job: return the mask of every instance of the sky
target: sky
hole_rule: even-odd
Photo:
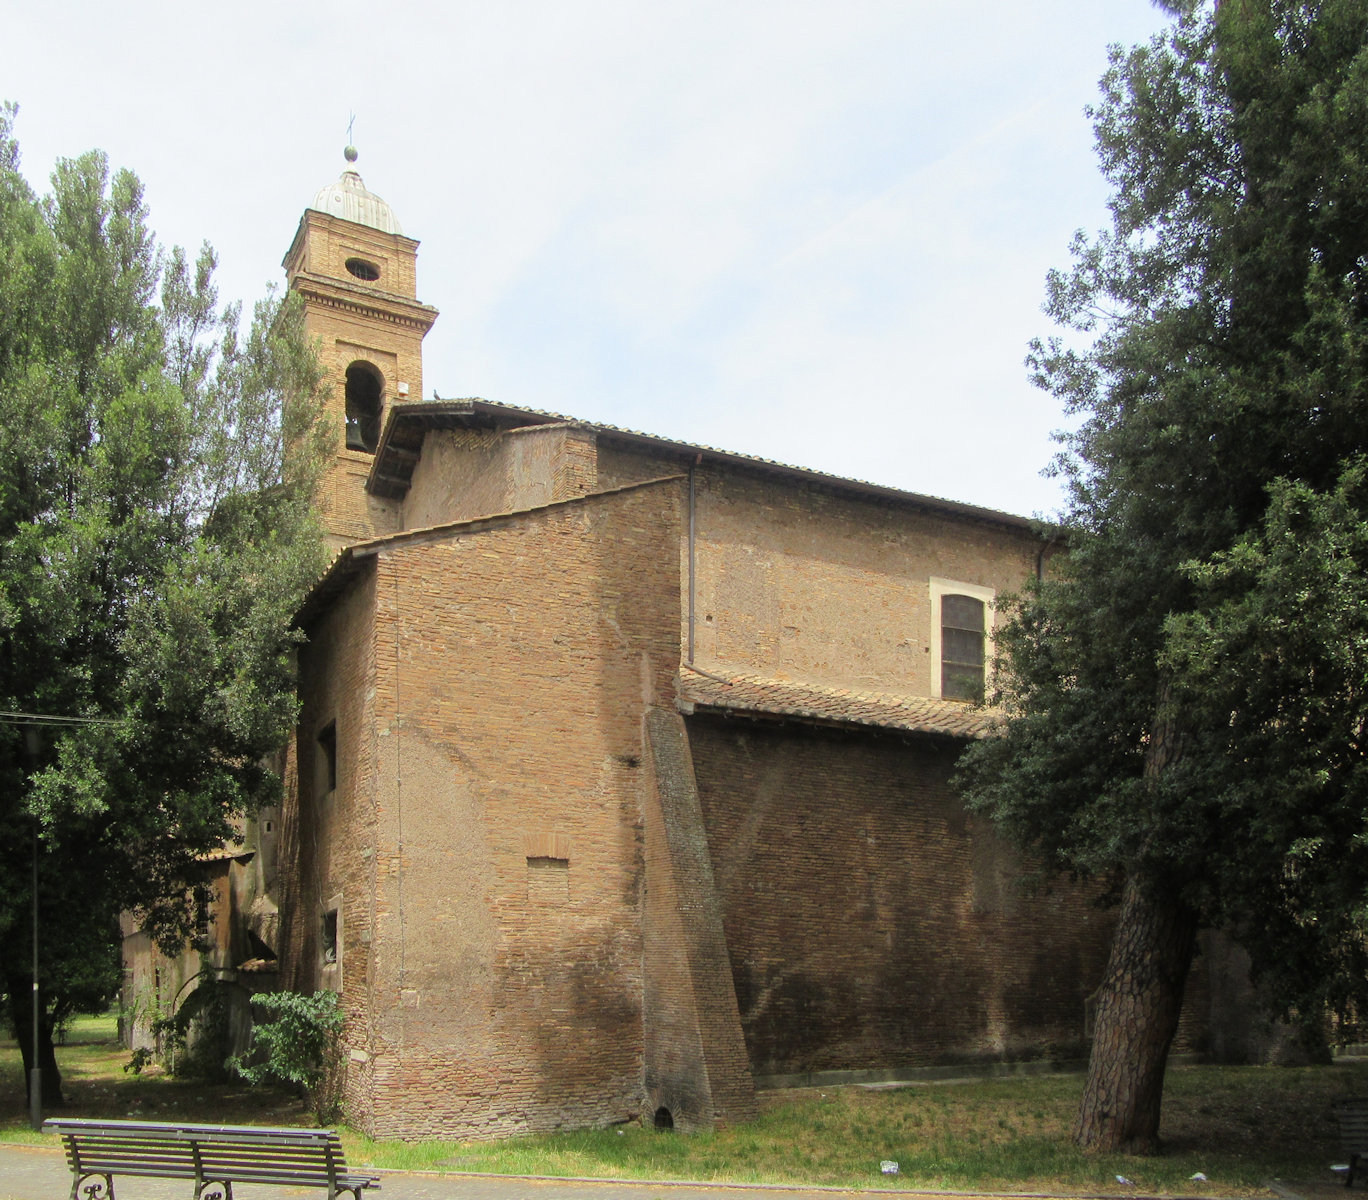
[[[424,390],[446,398],[471,396],[559,413],[1025,515],[1051,515],[1062,501],[1058,482],[1042,476],[1065,418],[1056,399],[1030,385],[1023,362],[1030,338],[1052,332],[1040,308],[1048,269],[1066,266],[1072,233],[1106,226],[1106,185],[1097,172],[1085,107],[1095,99],[1109,44],[1143,42],[1165,24],[1149,0],[981,0],[973,6],[878,0],[514,0],[306,4],[0,0],[0,98],[16,101],[23,172],[42,193],[55,161],[97,147],[142,178],[152,226],[165,245],[215,246],[221,297],[251,303],[276,281],[302,211],[344,168],[349,119],[365,185],[391,204],[406,234],[419,240],[418,297],[441,311],[424,347]]]

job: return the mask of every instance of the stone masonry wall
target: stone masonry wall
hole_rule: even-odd
[[[434,538],[391,544],[378,557],[375,588],[377,764],[373,973],[365,979],[372,1034],[362,1065],[366,1093],[356,1116],[375,1136],[486,1136],[624,1120],[642,1111],[642,713],[649,704],[672,705],[677,646],[679,488],[669,483],[573,503]],[[344,957],[345,995],[352,987],[349,947]]]
[[[1035,897],[1020,891],[1017,857],[984,822],[967,816],[949,785],[956,748],[915,740],[692,718],[687,723],[750,1062],[758,1077],[828,1070],[881,1069],[1078,1054],[1085,1036],[1085,1002],[1102,976],[1111,918],[1091,906],[1088,894],[1062,884]]]

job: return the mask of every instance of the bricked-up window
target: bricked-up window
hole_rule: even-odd
[[[950,594],[941,597],[941,694],[944,699],[982,701],[984,690],[985,640],[985,606],[983,601],[970,596]]]
[[[346,371],[345,399],[346,405],[346,445],[348,449],[374,453],[378,442],[383,386],[383,380],[378,371],[372,364],[358,360],[350,364]]]
[[[337,752],[336,721],[328,723],[318,734],[320,781],[326,794],[335,791],[337,780]]]
[[[569,900],[569,859],[543,856],[528,856],[526,860],[528,875],[528,897],[530,901],[548,904],[563,904]]]

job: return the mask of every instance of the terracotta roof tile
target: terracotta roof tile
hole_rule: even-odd
[[[998,716],[994,711],[959,702],[914,695],[831,687],[731,673],[725,680],[701,673],[683,664],[678,675],[681,708],[686,712],[704,709],[788,716],[841,724],[851,724],[967,738],[980,738],[991,735]]]

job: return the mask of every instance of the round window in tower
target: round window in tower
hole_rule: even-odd
[[[357,257],[350,257],[345,262],[345,266],[349,273],[360,280],[368,282],[377,281],[380,277],[380,269],[377,265],[367,260]]]

